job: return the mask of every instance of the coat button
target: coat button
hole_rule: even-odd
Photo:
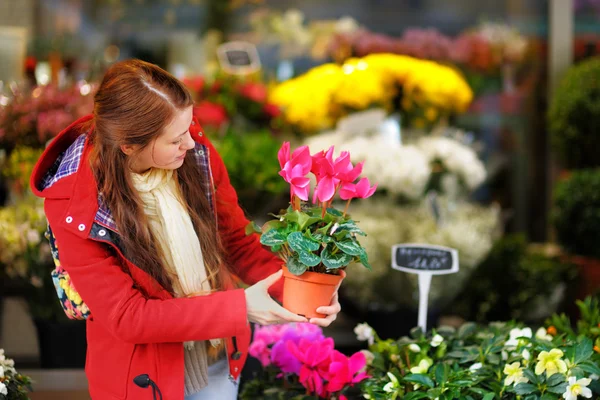
[[[86,227],[85,226],[84,224],[80,224],[78,227],[79,231],[84,231]]]
[[[101,235],[103,238],[106,234],[106,231],[104,229],[100,229],[98,233],[100,237]]]
[[[196,153],[200,156],[203,156],[204,155],[204,151],[200,149],[199,151],[198,149]]]
[[[238,351],[237,351],[233,353],[232,358],[234,360],[239,360],[241,357],[242,353]]]
[[[198,133],[199,136],[203,136],[203,132],[201,131],[199,132]]]
[[[195,125],[195,121],[193,121],[192,120],[191,125]]]
[[[66,222],[68,223],[72,223],[73,219],[71,216],[69,216],[66,218]]]

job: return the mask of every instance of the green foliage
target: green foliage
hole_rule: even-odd
[[[242,132],[230,129],[223,137],[214,137],[213,142],[225,164],[232,184],[237,191],[241,205],[248,210],[253,210],[275,199],[286,192],[288,186],[278,174],[279,166],[277,159],[277,154],[281,141],[267,130],[262,130],[250,132]]]
[[[565,249],[573,254],[596,258],[600,258],[600,209],[600,169],[575,171],[569,178],[558,183],[555,188],[554,201],[553,220],[559,242]]]
[[[600,147],[600,83],[600,59],[594,58],[583,62],[569,69],[555,92],[550,106],[548,115],[549,129],[552,136],[552,143],[556,151],[562,158],[567,168],[588,168],[600,165],[596,150]]]
[[[382,341],[374,334],[375,342],[368,348],[374,357],[367,372],[373,377],[362,383],[362,391],[372,399],[485,399],[517,399],[560,400],[567,389],[568,377],[589,378],[600,371],[600,347],[593,348],[598,339],[598,332],[593,329],[600,323],[600,309],[597,301],[589,298],[580,303],[582,317],[577,329],[566,328],[562,331],[562,317],[554,316],[552,322],[556,325],[548,327],[548,332],[555,332],[554,336],[547,336],[546,329],[539,333],[516,322],[493,323],[483,326],[469,323],[456,330],[449,328],[440,329],[424,334],[419,330],[414,330],[409,337]],[[538,364],[546,365],[544,359],[552,351],[559,355],[555,363],[565,366],[560,372],[550,374],[539,369]],[[596,398],[600,392],[594,380],[589,386]],[[516,382],[508,377],[519,378]]]
[[[366,267],[370,269],[367,255],[365,250],[358,241],[356,235],[366,235],[350,217],[332,208],[328,208],[324,214],[321,207],[305,208],[294,210],[291,206],[286,210],[281,210],[280,215],[274,215],[275,219],[267,222],[263,225],[260,240],[262,244],[270,247],[273,251],[282,254],[287,263],[290,272],[296,275],[309,271],[335,274],[337,269],[344,268],[352,262],[361,263]],[[248,232],[256,231],[252,222],[247,229]]]
[[[479,322],[517,319],[524,320],[533,319],[528,314],[540,304],[549,309],[548,300],[557,286],[564,283],[568,285],[576,280],[576,269],[571,265],[560,260],[558,256],[544,254],[543,249],[531,248],[523,234],[514,234],[505,236],[496,242],[487,257],[478,267],[469,280],[462,292],[453,303],[449,312],[456,313],[469,320],[474,320]],[[535,316],[541,323],[549,314],[539,316]]]

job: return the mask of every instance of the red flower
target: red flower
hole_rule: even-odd
[[[209,91],[211,94],[215,94],[221,91],[221,90],[223,86],[223,82],[218,80],[215,80],[212,84]]]
[[[260,103],[264,103],[267,98],[267,88],[262,84],[258,83],[248,82],[238,87],[238,90],[241,96],[245,97],[255,102]]]
[[[37,63],[37,62],[36,58],[32,56],[28,56],[25,60],[25,70],[29,72],[33,72],[35,70]]]
[[[197,77],[185,78],[181,81],[188,87],[197,93],[200,93],[204,87],[205,81],[203,77],[201,76],[195,76]]]
[[[276,105],[268,103],[266,103],[263,107],[263,113],[269,117],[270,118],[277,118],[281,113],[281,109]]]
[[[194,115],[202,126],[219,126],[228,120],[228,117],[225,109],[222,105],[214,103],[207,101],[203,101],[194,106],[193,113]]]

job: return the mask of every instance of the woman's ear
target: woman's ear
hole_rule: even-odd
[[[136,150],[136,146],[134,145],[121,145],[120,147],[123,153],[129,156],[133,154]]]

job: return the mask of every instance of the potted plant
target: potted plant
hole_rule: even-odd
[[[360,263],[370,269],[367,253],[358,241],[357,235],[366,235],[348,214],[348,208],[352,198],[368,198],[375,192],[376,186],[372,186],[366,177],[355,183],[362,171],[363,163],[352,165],[349,152],[342,152],[337,158],[333,158],[334,147],[311,155],[308,146],[300,147],[290,154],[290,143],[285,141],[278,153],[278,158],[281,169],[279,173],[290,186],[290,206],[259,227],[254,223],[249,224],[254,231],[260,234],[260,241],[280,256],[285,263],[284,272],[284,289],[283,306],[291,311],[309,318],[324,316],[315,312],[318,307],[329,305],[332,298],[344,274],[340,272],[351,263]],[[341,211],[331,205],[336,194],[346,202],[345,209]],[[314,176],[316,184],[312,196],[312,205],[308,202],[311,184],[310,173]]]
[[[360,351],[348,356],[337,350],[333,338],[326,337],[320,327],[307,323],[302,324],[293,324],[273,325],[256,328],[248,353],[259,361],[262,367],[257,374],[243,385],[240,395],[241,400],[262,398],[267,400],[286,399],[307,399],[324,398],[334,400],[353,399],[360,394],[359,383],[370,377],[365,372],[367,360],[364,353]]]
[[[569,177],[559,182],[555,188],[554,195],[554,206],[553,219],[558,241],[569,254],[570,261],[578,265],[583,285],[581,289],[580,297],[591,294],[600,287],[600,241],[600,169],[574,171]]]

